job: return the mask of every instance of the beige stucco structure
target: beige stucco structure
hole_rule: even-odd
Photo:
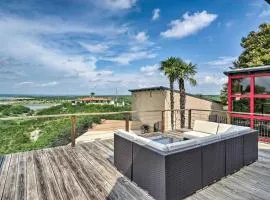
[[[161,87],[155,87],[153,88],[146,88],[140,89],[130,90],[132,94],[132,111],[137,111],[137,113],[132,115],[132,120],[139,120],[144,124],[148,124],[152,128],[156,122],[161,122],[162,116],[162,110],[170,110],[170,92],[169,88]],[[201,98],[190,94],[186,94],[186,109],[212,110],[223,110],[223,105],[217,102]],[[214,114],[214,111],[200,111],[192,110],[192,123],[195,119],[208,120],[210,114]],[[171,123],[171,117],[170,111],[165,111],[164,115],[165,121],[165,130],[171,130],[170,121]],[[175,91],[174,94],[175,109],[180,109],[180,95],[178,91]],[[174,112],[175,124],[176,129],[180,128],[180,115],[179,111]],[[186,120],[186,125],[187,127],[188,111],[185,112]],[[150,112],[144,112],[146,111],[152,111]]]

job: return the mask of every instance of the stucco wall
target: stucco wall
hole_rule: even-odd
[[[155,90],[153,91],[141,91],[132,93],[132,110],[135,111],[164,110],[170,110],[170,90]],[[186,109],[214,110],[222,110],[223,108],[222,104],[217,103],[206,100],[188,95],[186,95]],[[155,122],[161,121],[161,112],[156,112],[152,113],[146,112],[141,112],[132,115],[132,120],[139,120],[143,123],[153,126]],[[192,111],[192,125],[193,127],[194,120],[198,119],[203,120],[209,120],[209,115],[218,114],[221,113],[217,113],[208,111]],[[170,111],[165,111],[165,130],[171,130],[171,115]],[[180,114],[178,110],[174,114],[174,122],[175,126],[174,129],[180,129]],[[180,96],[179,92],[175,92],[174,95],[175,109],[180,109]],[[188,126],[188,110],[185,113],[185,125]]]
[[[133,111],[137,111],[139,113],[133,114],[132,115],[132,120],[134,121],[138,120],[142,122],[143,124],[147,124],[153,127],[156,122],[160,122],[161,120],[161,110],[164,110],[165,108],[164,100],[166,96],[166,92],[164,91],[159,91],[155,90],[157,91],[145,91],[133,92],[132,95],[132,109]],[[155,110],[160,110],[157,112],[141,112],[144,111],[153,111]],[[132,127],[132,129],[135,129],[140,127]]]
[[[188,95],[186,95],[186,101],[185,108],[188,109],[210,110],[223,110],[223,105],[221,104],[195,97]],[[209,115],[216,114],[218,114],[216,112],[202,111],[192,111],[192,125],[193,127],[194,120],[198,119],[203,120],[207,120],[209,119]],[[174,92],[174,109],[180,109],[180,96],[179,92]],[[171,130],[171,119],[170,112],[166,112],[165,117],[166,121],[165,122],[165,130]],[[178,129],[180,128],[180,114],[177,110],[174,114],[175,128]],[[166,92],[167,94],[165,100],[165,108],[166,110],[170,110],[170,104],[171,106],[170,99],[170,92],[168,89]],[[185,111],[185,124],[187,127],[188,123],[188,111]]]

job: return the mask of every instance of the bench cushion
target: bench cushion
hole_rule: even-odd
[[[249,130],[251,129],[249,127],[239,126],[227,124],[220,124],[219,123],[218,130],[217,134],[221,134],[234,133],[238,133]]]
[[[212,134],[216,134],[218,129],[218,123],[205,121],[197,120],[195,120],[193,130],[195,131],[207,133]]]
[[[161,144],[157,142],[150,139],[139,136],[138,135],[134,141],[138,143],[143,146],[144,145],[150,147],[151,147],[160,151],[168,151],[167,145]]]
[[[229,130],[231,130],[233,125],[229,124],[221,124],[221,122],[218,126],[217,134],[222,134],[228,132],[232,132]]]
[[[198,138],[210,136],[211,134],[206,133],[197,131],[190,131],[188,132],[184,132],[184,137],[191,138]]]
[[[120,129],[116,131],[115,134],[128,140],[133,141],[134,141],[136,137],[139,137],[137,135],[131,132],[127,132],[121,129]]]

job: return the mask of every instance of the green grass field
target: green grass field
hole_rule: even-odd
[[[71,123],[70,118],[59,118],[23,120],[0,121],[0,154],[4,154],[52,147],[56,146],[69,144],[71,141]],[[90,113],[117,112],[130,110],[130,106],[120,107],[115,107],[111,105],[90,105],[80,104],[73,106],[69,103],[64,103],[64,104],[39,111],[36,114],[20,105],[8,106],[1,106],[2,111],[7,109],[11,112],[4,112],[4,117],[12,116],[16,116],[28,114],[31,115],[49,115],[53,114],[76,113]],[[114,115],[91,116],[79,117],[77,119],[77,136],[85,133],[92,123],[100,123],[101,119],[111,119],[120,120],[124,119],[124,115],[120,114]],[[31,140],[31,133],[39,129],[39,136],[36,141]],[[19,108],[20,112],[14,112]]]

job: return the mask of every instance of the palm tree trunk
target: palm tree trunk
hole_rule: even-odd
[[[180,127],[183,128],[185,127],[185,104],[186,100],[185,91],[184,79],[180,78],[179,80],[179,84],[180,98]]]
[[[174,81],[172,80],[170,80],[170,101],[171,105],[170,103],[171,107],[171,128],[173,131],[174,127],[174,84],[173,86]]]

